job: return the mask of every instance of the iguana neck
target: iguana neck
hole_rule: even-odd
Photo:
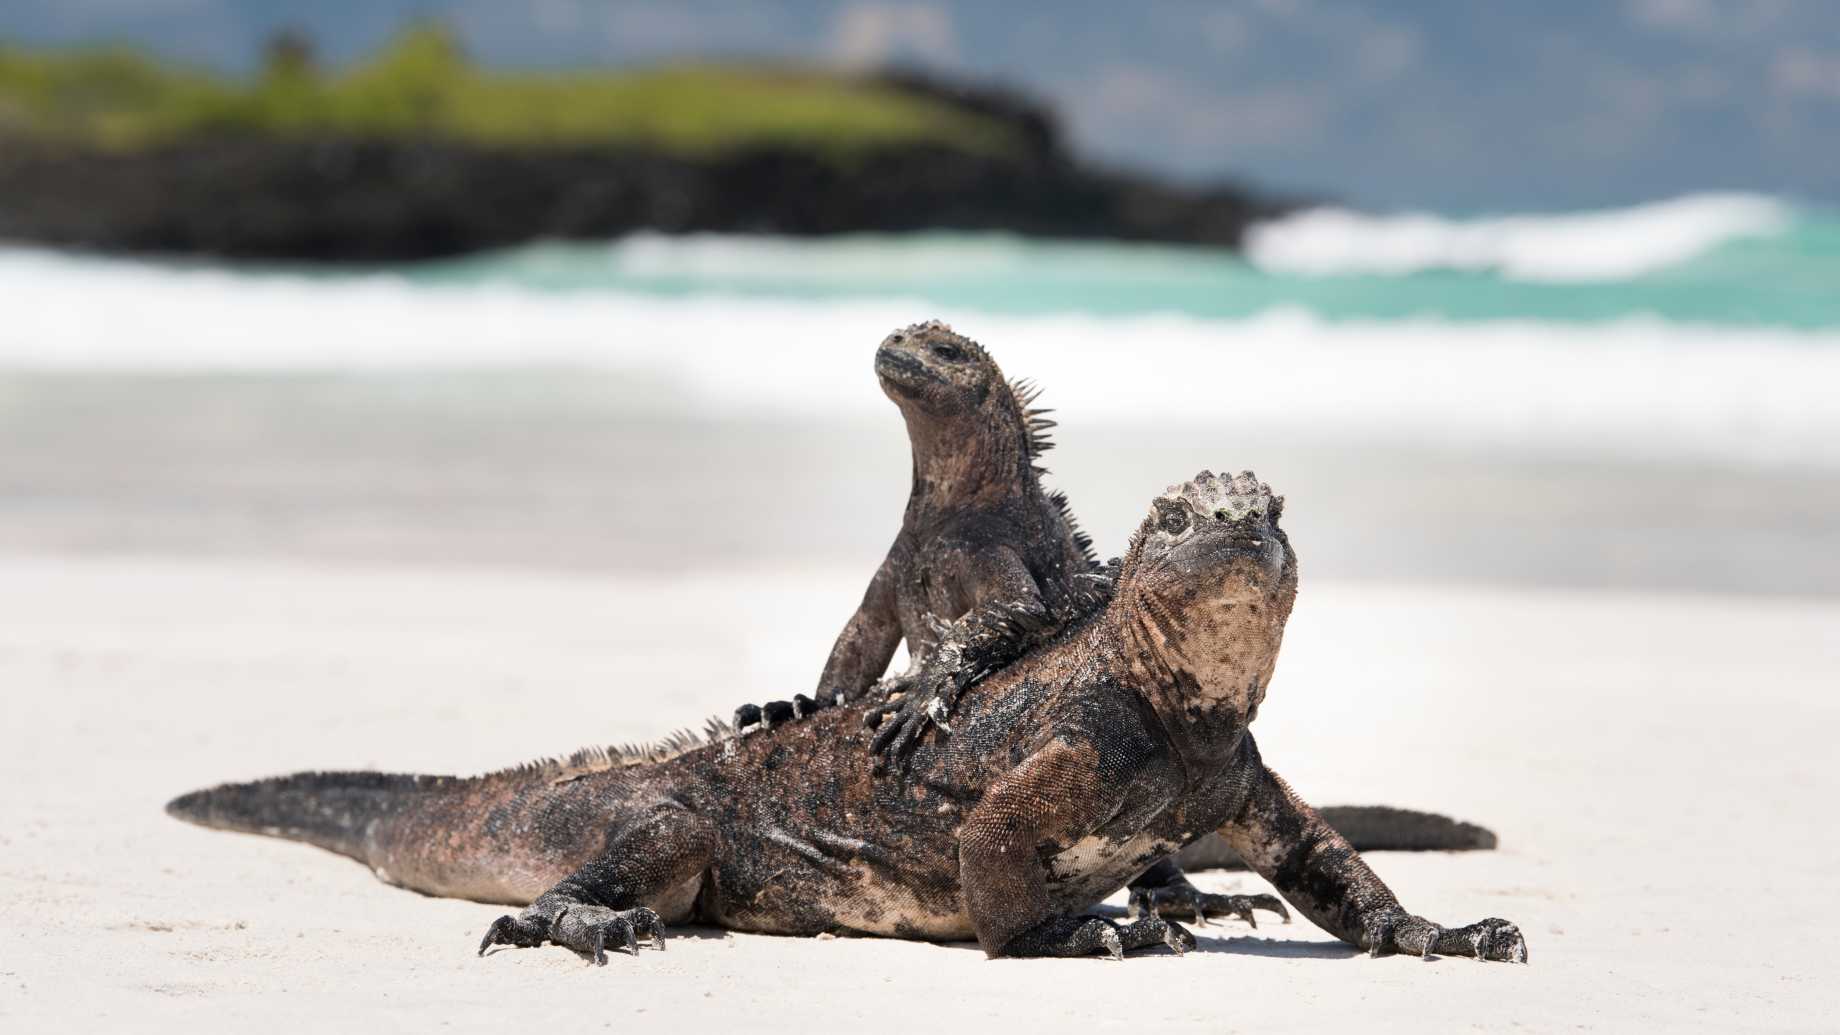
[[[1022,499],[1039,490],[1026,445],[1027,436],[1019,415],[1007,413],[994,399],[968,420],[940,420],[923,413],[903,411],[912,451],[912,487],[907,510],[910,519],[921,521],[933,516],[970,507],[987,508]]]
[[[1275,661],[1276,644],[1255,646],[1250,650],[1229,652],[1217,657],[1202,643],[1193,643],[1185,633],[1198,616],[1173,613],[1159,606],[1153,595],[1133,593],[1129,582],[1122,584],[1105,618],[1119,648],[1116,663],[1122,667],[1121,677],[1149,703],[1192,778],[1200,778],[1238,745],[1239,737],[1256,715]]]

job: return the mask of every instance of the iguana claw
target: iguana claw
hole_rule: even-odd
[[[1442,928],[1435,924],[1430,924],[1421,946],[1420,957],[1429,958],[1434,955],[1439,940],[1442,934]]]
[[[926,709],[927,717],[943,732],[950,734],[953,730],[946,720],[950,713],[950,708],[940,696],[934,696],[928,703]]]
[[[840,691],[820,692],[817,698],[798,693],[790,700],[770,701],[763,705],[747,704],[736,709],[733,715],[733,728],[740,733],[750,732],[757,728],[764,730],[785,722],[799,720],[842,702],[844,694]]]
[[[1179,956],[1196,947],[1196,940],[1194,935],[1178,924],[1166,922],[1163,939],[1166,946]]]
[[[1117,961],[1122,961],[1125,953],[1123,941],[1115,925],[1100,932],[1099,938],[1110,959]]]
[[[641,907],[618,911],[597,906],[575,905],[563,910],[552,922],[537,916],[502,916],[492,924],[480,945],[479,952],[482,957],[492,945],[507,944],[522,948],[536,947],[547,941],[569,948],[599,966],[607,965],[606,947],[610,938],[636,957],[642,935],[655,949],[664,950],[666,930],[658,914],[649,908]]]
[[[1378,958],[1386,948],[1390,948],[1393,938],[1394,924],[1390,918],[1379,918],[1365,923],[1364,939],[1367,943],[1368,954],[1370,958]]]
[[[539,918],[523,918],[505,915],[495,920],[486,933],[478,948],[478,955],[483,957],[489,948],[499,943],[523,948],[540,946],[547,936],[549,924]]]

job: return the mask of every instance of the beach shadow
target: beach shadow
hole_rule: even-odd
[[[1223,929],[1218,924],[1200,930],[1191,923],[1184,925],[1198,937],[1193,953],[1253,956],[1281,959],[1348,959],[1363,955],[1362,950],[1339,942],[1268,938],[1252,934],[1221,936],[1212,933]],[[669,928],[668,939],[722,940],[734,937],[738,933],[715,927],[687,926]],[[932,943],[944,948],[983,953],[981,948],[974,940]],[[1132,958],[1147,956],[1175,956],[1169,949],[1156,946],[1132,951]],[[1125,909],[1102,905],[1091,912],[1121,921],[1125,919]],[[496,945],[485,953],[488,958],[503,951],[521,951],[510,945]],[[788,936],[751,933],[749,937],[780,937],[806,941],[810,936]],[[867,938],[872,936],[844,934],[838,938]],[[616,953],[615,946],[608,946],[609,956]],[[650,951],[650,945],[642,943],[642,951]],[[623,945],[618,951],[624,955]]]
[[[1255,956],[1284,959],[1348,959],[1363,955],[1361,949],[1336,941],[1267,938],[1254,935],[1242,935],[1226,937],[1207,937],[1207,930],[1197,932],[1197,947],[1192,952]]]
[[[1192,952],[1261,956],[1271,958],[1342,959],[1352,958],[1363,954],[1363,950],[1335,940],[1319,941],[1268,938],[1252,934],[1221,935],[1213,932],[1235,929],[1225,926],[1233,921],[1216,919],[1212,925],[1202,928],[1190,921],[1180,921],[1197,939],[1197,946]],[[1093,914],[1107,917],[1119,922],[1127,922],[1127,909],[1105,902],[1091,910]]]

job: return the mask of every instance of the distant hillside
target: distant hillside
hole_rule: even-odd
[[[386,139],[413,134],[459,143],[500,146],[642,145],[673,154],[704,155],[757,146],[795,144],[845,153],[893,144],[934,144],[974,151],[997,151],[1017,143],[1003,124],[942,100],[875,81],[807,70],[695,65],[620,72],[506,73],[471,66],[454,37],[437,26],[410,30],[373,58],[334,74],[316,70],[308,45],[283,38],[272,45],[264,73],[247,83],[171,66],[122,50],[36,54],[0,49],[0,131],[129,151],[209,133],[334,134]]]
[[[540,237],[602,237],[639,229],[805,234],[940,227],[1236,244],[1249,219],[1276,208],[1231,188],[1197,193],[1087,168],[1067,156],[1052,115],[1013,94],[909,75],[860,76],[756,66],[687,65],[629,71],[501,72],[476,68],[444,29],[422,25],[366,61],[333,73],[317,68],[307,42],[286,37],[271,44],[263,72],[247,82],[176,67],[122,50],[38,53],[0,48],[0,237],[103,249],[332,261],[419,258],[501,246]]]

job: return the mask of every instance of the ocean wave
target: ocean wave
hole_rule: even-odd
[[[1049,403],[1082,420],[1156,421],[1332,439],[1395,439],[1453,448],[1509,448],[1587,456],[1606,453],[1840,467],[1839,331],[1682,325],[1641,317],[1583,326],[1516,320],[1455,323],[1440,320],[1328,321],[1298,309],[1273,309],[1246,319],[1204,319],[1183,315],[993,314],[898,298],[828,301],[702,296],[678,298],[614,294],[558,295],[499,285],[429,285],[391,274],[356,276],[253,274],[0,251],[0,282],[9,301],[0,323],[0,368],[79,371],[392,371],[589,366],[630,387],[618,405],[672,414],[882,415],[886,405],[871,380],[869,351],[889,329],[922,317],[943,316],[992,346],[1008,370],[1044,380]]]
[[[509,287],[559,294],[729,295],[810,300],[919,298],[954,309],[1029,315],[1075,312],[1105,317],[1177,312],[1206,319],[1247,318],[1275,307],[1298,306],[1331,320],[1449,319],[1459,321],[1517,319],[1593,324],[1644,312],[1677,322],[1811,328],[1840,327],[1840,218],[1820,209],[1795,209],[1769,198],[1704,196],[1604,214],[1462,222],[1432,217],[1377,217],[1324,211],[1265,226],[1254,234],[1251,255],[1263,266],[1227,249],[1147,243],[1036,240],[996,233],[929,232],[808,238],[641,234],[610,242],[539,243],[464,259],[399,268],[418,283]],[[1746,237],[1785,224],[1789,232]]]
[[[1542,282],[1586,282],[1620,280],[1652,273],[1693,259],[1728,241],[1783,233],[1793,224],[1792,209],[1776,198],[1746,194],[1699,194],[1624,208],[1571,214],[1459,219],[1421,213],[1378,215],[1331,208],[1309,210],[1253,227],[1246,243],[1246,255],[1256,266],[1271,272],[1309,276],[1374,274],[1397,276],[1426,270],[1488,271],[1509,279]]]

